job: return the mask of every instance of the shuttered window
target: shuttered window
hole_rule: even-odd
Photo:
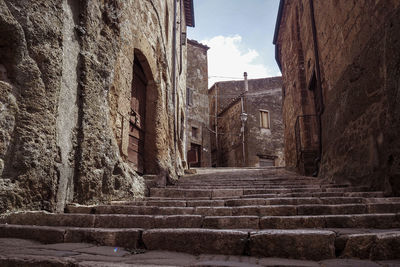
[[[269,112],[264,110],[260,110],[260,127],[263,128],[270,129],[270,121]]]

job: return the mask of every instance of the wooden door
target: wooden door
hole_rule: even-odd
[[[187,156],[190,168],[191,167],[201,167],[201,153],[202,149],[200,145],[195,144],[191,143],[191,149],[188,151]]]
[[[146,101],[146,89],[147,81],[142,67],[139,62],[135,59],[134,66],[131,99],[130,129],[129,136],[128,156],[128,160],[131,166],[139,173],[143,174],[145,170],[144,169],[144,152],[145,130]]]

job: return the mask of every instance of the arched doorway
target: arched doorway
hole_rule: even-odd
[[[129,134],[128,157],[129,163],[134,170],[141,174],[143,174],[145,170],[145,149],[144,151],[146,132],[146,89],[148,82],[145,72],[140,59],[141,57],[135,53],[134,63],[130,106],[131,108],[129,126]]]

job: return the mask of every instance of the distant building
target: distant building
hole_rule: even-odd
[[[193,40],[187,40],[187,57],[188,63],[187,68],[186,117],[186,134],[187,138],[186,143],[187,159],[189,167],[210,167],[211,165],[210,133],[208,129],[209,121],[208,83],[208,74],[207,51],[210,48]]]
[[[210,130],[212,130],[211,138],[212,160],[212,165],[224,167],[245,166],[284,166],[282,110],[281,103],[282,96],[281,77],[273,77],[275,78],[255,79],[248,80],[248,92],[245,91],[245,81],[236,81],[218,82],[213,85],[208,92],[210,104]],[[242,119],[248,119],[243,124]]]
[[[314,174],[338,182],[367,186],[374,190],[385,190],[389,193],[400,195],[400,140],[399,136],[400,122],[400,1],[364,1],[330,0],[319,1],[307,0],[286,1],[281,0],[274,40],[276,47],[276,58],[283,75],[283,117],[285,125],[285,152],[286,164],[305,174]]]

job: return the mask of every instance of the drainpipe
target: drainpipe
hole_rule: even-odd
[[[246,111],[247,107],[245,104],[245,95],[248,91],[248,85],[247,72],[244,72],[244,93],[242,94],[241,101],[241,114],[240,118],[242,123],[241,134],[242,132],[242,147],[243,163],[243,167],[247,166],[246,165],[246,157],[245,138],[245,124],[247,119],[247,115],[245,111]],[[245,107],[245,105],[246,106],[246,110]]]
[[[219,163],[218,165],[219,155],[218,157],[219,153],[218,147],[219,149],[218,140],[218,85],[219,84],[215,83],[215,130],[216,148],[216,164],[218,167]]]
[[[174,2],[174,11],[173,30],[173,34],[172,55],[172,64],[173,64],[172,68],[173,88],[173,98],[174,118],[174,142],[175,154],[177,149],[177,147],[176,149],[177,143],[177,126],[176,105],[177,84],[176,77],[176,55],[176,49],[177,21],[177,0],[173,0]]]
[[[248,92],[248,81],[247,76],[248,78],[247,72],[244,72],[244,78],[245,92]]]
[[[179,7],[180,13],[180,18],[179,23],[180,29],[179,34],[180,46],[180,64],[179,73],[181,76],[183,69],[183,51],[182,47],[184,43],[183,37],[184,37],[182,33],[183,33],[183,21],[182,19],[184,14],[183,13],[185,12],[182,12],[182,0],[178,0],[181,2],[179,2],[180,8]],[[185,41],[186,43],[186,40]]]
[[[320,62],[319,57],[318,44],[316,27],[313,0],[309,0],[312,31],[314,49],[314,53],[316,65],[317,86],[316,90],[318,90],[319,98],[317,99],[319,102],[318,109],[316,110],[317,114],[318,131],[319,139],[319,149],[318,153],[319,155],[316,163],[317,167],[316,172],[312,176],[318,176],[319,168],[322,158],[322,124],[321,117],[324,111],[323,95],[321,79]]]

